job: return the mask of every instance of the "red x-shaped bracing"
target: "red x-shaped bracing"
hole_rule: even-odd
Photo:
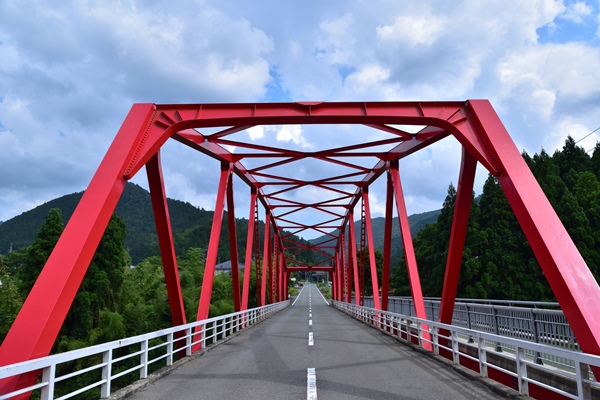
[[[0,349],[0,366],[48,355],[126,182],[145,166],[148,178],[173,321],[175,325],[186,323],[160,160],[160,149],[167,140],[173,139],[219,161],[222,165],[197,319],[205,319],[208,314],[223,213],[227,203],[235,306],[236,310],[248,308],[251,259],[261,260],[259,303],[287,299],[287,280],[292,271],[312,269],[330,272],[333,279],[333,297],[339,300],[351,301],[353,289],[357,303],[362,297],[360,263],[357,259],[357,234],[354,229],[354,209],[361,202],[361,250],[373,249],[368,188],[381,174],[386,174],[387,184],[383,279],[380,296],[373,252],[369,252],[368,268],[372,278],[375,307],[381,309],[387,305],[393,207],[395,202],[417,316],[426,317],[399,172],[399,160],[451,135],[462,145],[462,159],[441,304],[440,321],[451,323],[477,162],[496,176],[583,350],[600,355],[600,315],[594,309],[600,302],[600,289],[585,263],[490,104],[483,99],[463,102],[290,103],[268,104],[207,104],[173,105],[134,104],[75,211]],[[384,134],[362,143],[313,151],[291,150],[280,147],[260,145],[237,138],[235,134],[258,125],[361,124]],[[250,187],[250,207],[243,287],[239,288],[233,181],[234,173]],[[308,159],[343,168],[343,173],[306,180],[277,173]],[[262,257],[258,257],[256,209],[258,202],[265,209]],[[310,230],[326,236],[325,242],[310,245],[294,242],[291,237]],[[0,382],[0,395],[35,380],[35,375]],[[312,266],[301,263],[294,256],[306,250],[324,255],[326,260]],[[311,188],[329,195],[312,202],[298,201],[294,193]],[[308,209],[323,216],[316,222],[307,223],[301,216]],[[413,133],[397,127],[408,125],[421,127]],[[372,159],[366,167],[356,159]]]

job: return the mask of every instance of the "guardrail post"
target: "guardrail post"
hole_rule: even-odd
[[[478,354],[480,371],[480,375],[483,377],[488,377],[487,360],[487,353],[485,345],[485,340],[480,338],[478,340]],[[471,340],[472,342],[472,338],[470,336]]]
[[[101,399],[109,396],[111,392],[112,358],[112,348],[103,353],[103,363],[105,364],[102,369],[102,380],[105,381],[101,386]]]
[[[468,304],[465,304],[467,321],[467,327],[470,331],[472,328],[471,319],[470,308]],[[469,335],[468,342],[469,343],[473,343],[474,341],[471,335]]]
[[[453,363],[456,364],[460,364],[459,348],[459,344],[457,335],[456,331],[452,331],[450,335],[452,342]]]
[[[202,336],[201,343],[201,349],[205,349],[206,348],[206,344],[207,328],[206,323],[202,323],[201,326],[201,332]]]
[[[56,365],[54,364],[48,367],[44,368],[42,374],[42,382],[47,382],[46,386],[42,387],[41,392],[41,400],[50,400],[54,399],[54,385],[56,369]]]
[[[186,350],[186,356],[191,356],[192,352],[192,328],[190,327],[185,330],[186,342],[185,340]]]
[[[169,366],[173,364],[173,348],[174,348],[173,344],[174,336],[173,332],[171,332],[167,334],[167,347],[166,351],[167,351],[166,365]]]
[[[140,356],[140,363],[142,367],[140,370],[140,379],[144,379],[147,378],[148,368],[148,341],[147,339],[141,342],[141,350],[142,352]]]
[[[499,330],[498,318],[498,314],[497,310],[495,306],[492,306],[492,310],[493,322],[494,333],[499,336],[500,335]],[[502,352],[502,350],[501,346],[499,342],[496,343],[496,349],[494,349],[498,352]]]
[[[432,327],[432,332],[433,350],[435,355],[439,355],[439,343],[438,328],[436,327]]]
[[[590,379],[589,372],[589,365],[575,361],[575,368],[577,388],[577,393],[580,399],[587,400],[592,400],[591,390],[591,386],[589,380]]]
[[[539,335],[536,318],[536,313],[534,309],[530,309],[531,323],[532,330],[533,336],[535,343],[539,343]],[[540,352],[536,352],[534,358],[534,362],[537,364],[542,365],[543,363]]]
[[[523,361],[525,357],[525,352],[523,348],[517,347],[515,350],[516,366],[518,381],[518,387],[519,393],[527,395],[529,394],[528,390],[527,371],[527,365]]]

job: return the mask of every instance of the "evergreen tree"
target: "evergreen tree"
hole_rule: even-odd
[[[597,142],[593,151],[591,161],[591,172],[595,174],[599,181],[600,179],[600,142]]]
[[[0,343],[2,342],[19,311],[23,302],[17,286],[16,279],[9,273],[7,268],[3,261],[4,257],[0,256]]]
[[[88,269],[64,323],[61,334],[79,339],[85,339],[93,329],[98,327],[101,312],[105,309],[115,311],[119,292],[122,284],[125,267],[131,263],[124,246],[125,234],[125,225],[119,217],[113,214]]]
[[[562,151],[555,152],[554,157],[560,170],[560,175],[563,181],[572,168],[576,172],[590,171],[592,165],[590,157],[582,147],[576,145],[574,139],[570,136],[568,136],[562,149]],[[570,190],[573,186],[567,184]]]
[[[44,222],[40,228],[37,236],[32,245],[28,248],[27,253],[26,262],[19,271],[19,275],[21,282],[21,292],[26,296],[33,286],[46,262],[55,246],[63,231],[63,222],[61,212],[58,208],[53,208],[48,213]]]

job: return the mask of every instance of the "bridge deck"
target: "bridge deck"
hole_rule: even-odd
[[[172,373],[148,386],[129,398],[136,400],[167,399],[303,399],[356,399],[433,399],[437,400],[472,399],[493,399],[502,398],[480,382],[471,380],[449,367],[400,344],[393,339],[372,329],[328,306],[315,286],[311,285],[303,289],[294,305],[261,324],[177,369]],[[310,368],[314,368],[316,391],[308,382],[307,374]],[[309,335],[312,331],[314,344],[310,345]]]

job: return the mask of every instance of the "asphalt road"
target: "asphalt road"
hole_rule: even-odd
[[[294,305],[271,318],[177,369],[172,373],[136,393],[130,398],[135,400],[222,399],[385,399],[396,400],[419,399],[451,400],[478,399],[486,400],[503,398],[479,382],[467,379],[452,368],[412,350],[386,335],[360,323],[329,306],[316,287],[312,285],[303,288]]]

